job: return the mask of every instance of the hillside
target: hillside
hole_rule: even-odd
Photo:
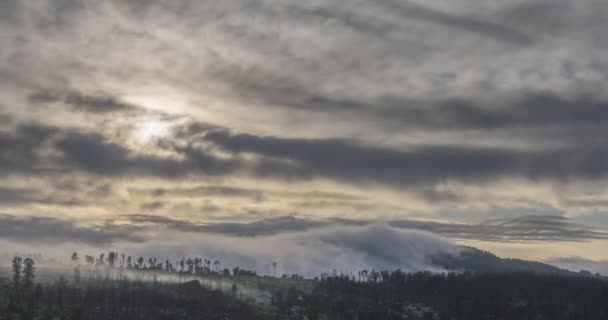
[[[437,254],[428,258],[433,265],[453,271],[464,271],[488,273],[493,272],[532,272],[558,274],[576,274],[573,272],[566,270],[541,262],[507,258],[501,258],[489,252],[470,247],[464,247],[458,256],[447,254]]]

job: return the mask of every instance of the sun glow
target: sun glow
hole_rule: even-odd
[[[169,124],[167,123],[155,120],[151,120],[140,123],[135,129],[135,137],[137,141],[141,143],[145,143],[155,139],[161,138],[169,134]]]

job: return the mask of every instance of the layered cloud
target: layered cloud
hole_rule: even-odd
[[[186,234],[211,235],[240,238],[244,241],[290,233],[307,233],[326,228],[374,228],[378,226],[398,230],[417,230],[455,240],[471,240],[514,243],[539,242],[570,242],[600,240],[608,240],[608,230],[579,224],[557,216],[528,216],[511,219],[495,219],[476,224],[471,224],[409,220],[391,220],[380,222],[369,220],[336,219],[314,220],[286,216],[245,223],[235,222],[197,223],[156,215],[128,215],[114,217],[103,222],[86,226],[63,219],[29,216],[21,217],[3,214],[0,218],[3,232],[1,237],[5,240],[15,239],[19,241],[35,243],[50,242],[61,243],[70,242],[88,245],[110,245],[128,240],[139,242],[161,242],[163,239],[156,239],[154,235],[156,231],[163,230],[181,235]]]
[[[606,33],[608,12],[602,0],[485,1],[397,1],[327,0],[293,4],[279,0],[241,1],[112,1],[66,0],[57,1],[11,0],[0,3],[0,208],[7,231],[30,223],[40,230],[59,228],[76,241],[89,230],[97,243],[112,242],[112,238],[139,243],[148,233],[134,228],[135,239],[123,239],[112,231],[124,228],[111,221],[118,215],[130,215],[123,227],[149,223],[174,231],[217,233],[234,229],[230,235],[271,236],[268,225],[250,222],[292,214],[308,220],[282,220],[284,231],[307,231],[339,221],[348,226],[366,226],[379,219],[398,229],[411,228],[433,232],[460,241],[573,243],[581,241],[604,242],[606,221],[594,218],[596,229],[574,223],[603,214],[608,209],[606,124],[608,120]]]

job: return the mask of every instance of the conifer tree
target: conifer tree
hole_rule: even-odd
[[[23,261],[21,257],[15,256],[12,261],[13,282],[16,290],[19,290],[22,280],[22,267]]]
[[[30,258],[26,258],[23,262],[23,287],[28,290],[33,288],[34,286],[35,270],[35,264],[34,260]]]

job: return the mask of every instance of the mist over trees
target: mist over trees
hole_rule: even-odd
[[[6,275],[0,274],[0,319],[32,320],[37,319],[81,319],[85,320],[110,319],[244,319],[309,320],[354,319],[362,320],[385,319],[483,320],[487,319],[510,320],[514,319],[555,320],[585,319],[604,320],[608,318],[608,279],[590,274],[524,271],[502,272],[420,272],[410,273],[399,270],[361,270],[354,272],[332,271],[308,280],[297,274],[275,277],[277,263],[272,261],[272,275],[260,275],[240,267],[222,268],[221,260],[195,257],[185,257],[177,260],[137,257],[115,252],[100,253],[97,258],[87,254],[82,262],[78,253],[70,254],[70,265],[40,279],[39,270],[33,258],[14,257]]]

